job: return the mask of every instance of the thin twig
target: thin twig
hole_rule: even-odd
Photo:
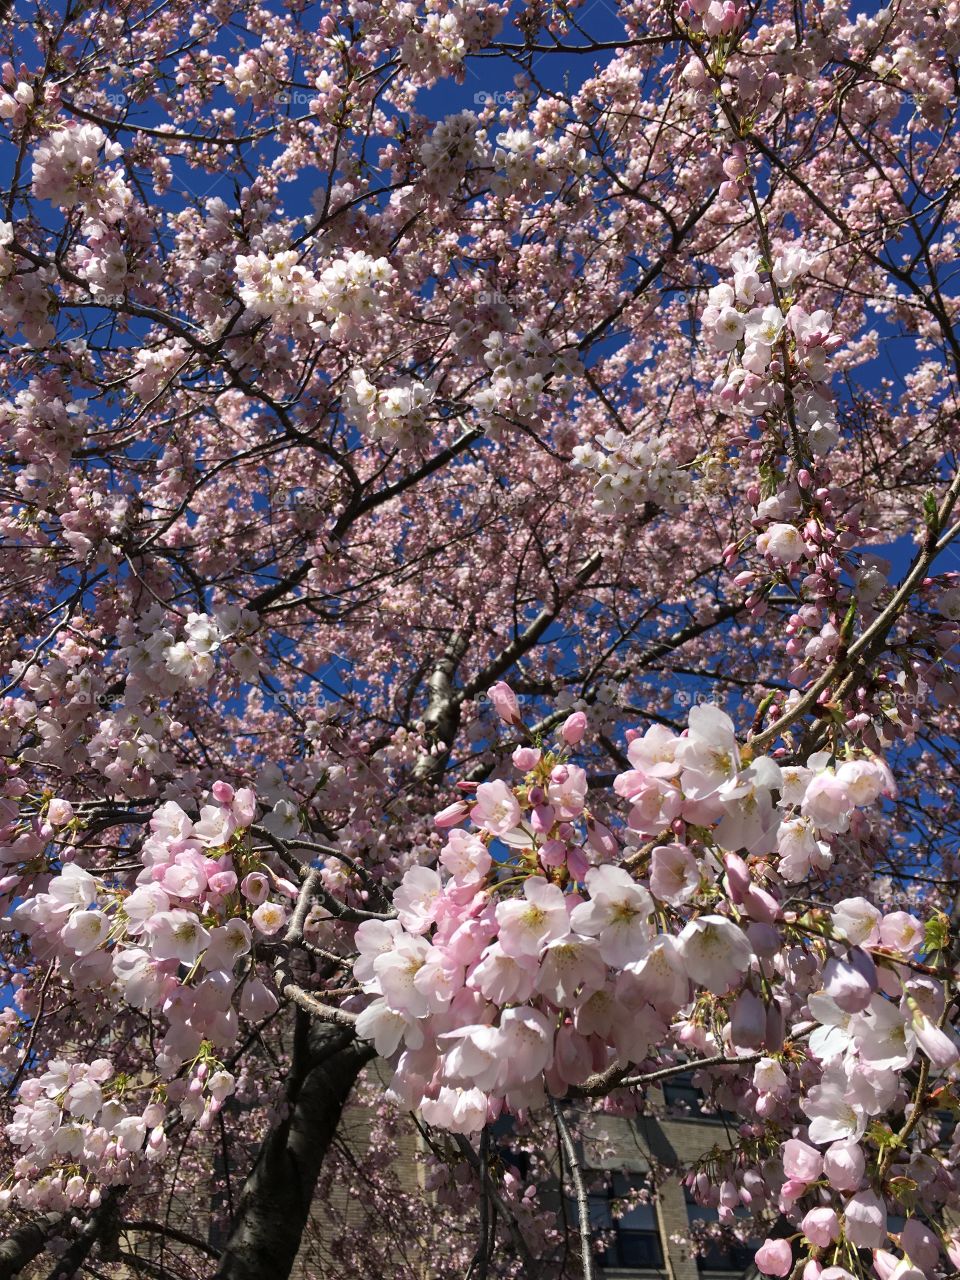
[[[575,1145],[568,1126],[556,1099],[551,1098],[551,1107],[560,1137],[563,1152],[574,1188],[578,1214],[578,1224],[581,1247],[581,1257],[584,1280],[595,1280],[592,1239],[590,1225],[589,1201]],[[561,1191],[562,1189],[562,1164],[561,1166]]]

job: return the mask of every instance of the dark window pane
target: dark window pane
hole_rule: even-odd
[[[681,1080],[663,1084],[663,1089],[665,1102],[670,1109],[680,1115],[697,1116],[702,1116],[703,1097],[701,1091],[692,1085]]]
[[[620,1226],[625,1230],[644,1232],[657,1232],[657,1226],[655,1209],[652,1204],[641,1204],[626,1210],[619,1219]]]
[[[759,1242],[753,1246],[734,1243],[717,1242],[711,1244],[702,1257],[697,1258],[698,1268],[702,1271],[743,1272],[751,1265]],[[695,1204],[687,1191],[687,1205],[688,1219],[693,1227],[699,1222],[718,1222],[717,1209]],[[747,1217],[746,1210],[739,1210],[737,1216]]]
[[[642,1271],[662,1268],[664,1261],[654,1204],[642,1203],[628,1208],[623,1199],[645,1186],[645,1181],[616,1172],[605,1190],[597,1190],[589,1195],[590,1222],[595,1241],[604,1243],[598,1250],[598,1260],[606,1267]],[[576,1222],[576,1205],[569,1201],[568,1221]]]
[[[623,1267],[646,1268],[659,1267],[664,1263],[659,1239],[656,1232],[621,1229],[617,1230],[616,1244],[618,1256],[618,1265]]]
[[[699,1270],[716,1271],[743,1272],[752,1264],[755,1251],[743,1245],[733,1245],[728,1247],[718,1243],[712,1245],[706,1253],[696,1260]]]
[[[597,1230],[610,1228],[612,1224],[611,1208],[609,1199],[602,1195],[592,1195],[588,1196],[589,1204],[590,1222],[593,1229]],[[576,1208],[575,1204],[571,1202],[571,1208],[575,1214]]]

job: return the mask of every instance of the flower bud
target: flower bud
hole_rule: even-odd
[[[242,895],[249,901],[255,905],[262,904],[266,899],[269,892],[269,882],[266,876],[260,872],[249,872],[242,881],[240,887]]]
[[[587,718],[584,712],[576,711],[569,716],[561,727],[561,736],[567,744],[573,746],[578,744],[584,737],[587,727]]]
[[[434,816],[434,824],[441,829],[452,827],[464,820],[470,807],[463,801],[456,801],[443,809]]]
[[[792,1250],[789,1242],[783,1239],[777,1239],[767,1238],[762,1244],[755,1255],[755,1263],[757,1267],[763,1274],[778,1277],[785,1277],[790,1273],[792,1266]]]
[[[813,1244],[819,1247],[826,1247],[833,1243],[839,1238],[840,1230],[839,1218],[834,1210],[828,1207],[815,1207],[808,1211],[800,1225],[805,1237]]]
[[[512,759],[513,763],[517,769],[523,772],[527,772],[536,767],[541,757],[541,752],[536,748],[521,746],[516,749],[512,755]]]
[[[519,725],[521,721],[518,701],[515,693],[505,681],[498,681],[487,691],[496,712],[505,725]]]
[[[784,1171],[788,1178],[808,1183],[815,1181],[824,1169],[824,1159],[819,1151],[807,1143],[799,1139],[789,1139],[784,1145],[782,1156]]]

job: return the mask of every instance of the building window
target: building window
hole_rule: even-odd
[[[655,1208],[652,1203],[628,1207],[632,1193],[647,1186],[644,1178],[631,1179],[617,1173],[605,1191],[590,1194],[590,1214],[593,1233],[598,1245],[598,1261],[605,1267],[648,1271],[662,1268],[664,1259]]]
[[[704,1121],[720,1122],[725,1120],[729,1122],[739,1123],[738,1118],[729,1113],[718,1109],[707,1101],[702,1091],[692,1082],[692,1072],[680,1073],[664,1082],[662,1087],[665,1104],[670,1118],[694,1118]]]
[[[522,1180],[527,1180],[531,1164],[531,1157],[527,1151],[519,1150],[512,1146],[512,1141],[516,1136],[516,1129],[514,1118],[508,1114],[503,1114],[490,1125],[490,1134],[496,1146],[499,1157],[504,1164],[514,1166]]]
[[[664,1100],[672,1115],[703,1118],[703,1095],[700,1089],[693,1085],[690,1074],[683,1074],[666,1081],[663,1085]]]
[[[760,1241],[741,1243],[725,1232],[725,1237],[711,1242],[697,1257],[697,1267],[702,1272],[715,1272],[744,1273],[751,1265]],[[718,1218],[717,1209],[697,1204],[688,1199],[687,1206],[688,1219],[692,1228],[704,1223],[716,1223]],[[750,1217],[744,1209],[739,1216]]]

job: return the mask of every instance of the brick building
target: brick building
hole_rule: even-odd
[[[734,1147],[728,1117],[703,1114],[699,1093],[687,1078],[679,1077],[651,1095],[656,1116],[627,1118],[595,1113],[580,1122],[579,1160],[585,1173],[605,1171],[609,1192],[590,1195],[591,1219],[603,1251],[597,1255],[597,1272],[607,1280],[741,1280],[755,1274],[752,1249],[715,1247],[698,1259],[690,1243],[691,1223],[716,1220],[716,1211],[696,1205],[687,1195],[679,1177],[665,1178],[654,1198],[616,1219],[613,1208],[632,1187],[645,1188],[652,1169],[684,1169],[712,1149]],[[324,1242],[332,1225],[362,1214],[345,1189],[335,1188],[329,1203],[317,1203],[295,1274],[303,1280],[326,1279],[331,1273]],[[429,1195],[422,1185],[422,1166],[413,1158],[421,1139],[410,1121],[398,1133],[396,1165],[405,1188],[416,1194]],[[364,1149],[370,1116],[360,1105],[346,1109],[343,1125],[345,1139],[358,1153]],[[411,1280],[429,1280],[430,1268],[411,1265]],[[441,1242],[424,1241],[424,1258]],[[567,1217],[575,1220],[575,1209],[571,1204]],[[375,1280],[373,1272],[355,1280]],[[551,1188],[544,1189],[545,1202],[550,1200]],[[468,1230],[475,1230],[471,1212]]]
[[[697,1205],[686,1192],[679,1177],[663,1179],[651,1203],[641,1205],[615,1220],[610,1205],[633,1188],[645,1187],[653,1169],[684,1169],[712,1149],[734,1147],[726,1117],[703,1114],[698,1090],[682,1075],[652,1094],[656,1115],[628,1118],[595,1113],[582,1126],[581,1158],[584,1170],[605,1170],[612,1176],[609,1196],[591,1195],[591,1219],[606,1242],[598,1271],[609,1280],[739,1280],[755,1272],[752,1262],[754,1249],[713,1247],[703,1258],[697,1258],[690,1242],[693,1223],[716,1221],[716,1211]]]
[[[609,1190],[590,1194],[590,1212],[598,1244],[597,1273],[606,1280],[742,1280],[754,1274],[751,1249],[715,1247],[698,1259],[690,1243],[692,1222],[716,1220],[716,1213],[690,1201],[679,1177],[662,1177],[657,1194],[617,1218],[613,1210],[632,1189],[647,1188],[652,1170],[685,1169],[709,1151],[734,1147],[727,1117],[703,1114],[699,1092],[681,1075],[650,1095],[655,1115],[629,1118],[599,1113],[578,1117],[578,1159],[592,1186],[601,1181],[588,1175],[603,1171]],[[370,1233],[372,1191],[363,1185],[362,1170],[374,1118],[372,1110],[358,1102],[346,1107],[336,1143],[357,1171],[354,1182],[336,1177],[318,1193],[293,1273],[294,1280],[343,1280],[344,1260],[335,1243],[346,1228]],[[361,1269],[350,1265],[351,1280],[379,1280],[384,1273],[412,1280],[429,1280],[433,1272],[430,1262],[445,1245],[431,1230],[429,1215],[424,1215],[424,1230],[418,1235],[415,1221],[401,1217],[391,1221],[387,1207],[380,1216],[374,1206],[375,1232],[368,1236]],[[121,1256],[131,1280],[156,1280],[185,1274],[178,1257],[183,1246],[140,1229],[121,1233]],[[431,1196],[423,1184],[424,1166],[415,1156],[423,1147],[421,1135],[409,1117],[399,1117],[393,1137],[391,1171],[397,1185],[408,1197],[408,1206]],[[204,1235],[213,1249],[222,1245],[221,1233],[206,1225],[211,1193],[187,1179],[171,1199],[167,1221],[195,1236]],[[473,1207],[463,1218],[464,1236],[472,1242],[477,1232],[476,1213]],[[380,1061],[366,1068],[382,1085],[390,1072]],[[543,1188],[544,1204],[560,1195],[555,1175],[554,1185]],[[575,1206],[567,1207],[568,1221],[575,1222]]]

